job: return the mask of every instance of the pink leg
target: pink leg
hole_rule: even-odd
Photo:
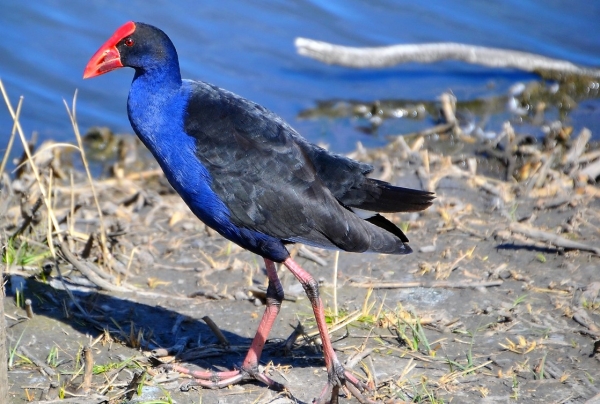
[[[339,390],[341,386],[346,386],[357,398],[362,403],[371,403],[373,402],[363,397],[361,393],[367,387],[349,372],[345,370],[339,361],[331,343],[326,324],[324,314],[324,308],[319,293],[318,284],[311,275],[290,258],[287,258],[283,263],[294,275],[302,285],[311,303],[314,313],[322,342],[325,363],[328,374],[328,381],[326,386],[318,397],[313,403],[318,404],[330,403],[331,404],[338,403]]]
[[[220,388],[240,382],[246,376],[251,377],[263,382],[275,390],[283,390],[285,386],[269,378],[258,370],[258,363],[267,338],[270,331],[279,312],[284,295],[282,286],[276,271],[275,264],[268,259],[264,259],[269,282],[266,297],[266,308],[248,352],[239,370],[220,372],[209,372],[193,371],[177,365],[170,366],[170,368],[181,373],[190,374],[195,380],[187,386],[198,385],[208,388]]]

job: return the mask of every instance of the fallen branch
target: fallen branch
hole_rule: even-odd
[[[449,123],[444,123],[416,132],[409,133],[401,136],[406,137],[411,137],[428,136],[434,134],[442,134],[448,132],[456,126],[456,122],[451,122]]]
[[[600,337],[600,328],[595,324],[593,320],[589,315],[586,310],[580,307],[575,307],[573,313],[573,320],[579,324],[587,328],[592,335],[597,338]]]
[[[361,351],[357,352],[352,355],[346,360],[344,365],[347,369],[351,369],[353,368],[360,362],[368,356],[374,351],[374,348],[368,348]]]
[[[93,354],[91,347],[87,345],[83,348],[84,368],[84,374],[83,381],[79,389],[86,393],[90,391],[91,387],[93,371],[93,367],[94,363]]]
[[[361,288],[386,289],[407,288],[415,288],[419,287],[428,288],[467,288],[488,287],[501,286],[504,282],[500,280],[494,281],[483,281],[479,282],[467,281],[460,281],[454,282],[450,281],[412,282],[359,282],[351,281],[351,286]]]
[[[600,176],[600,160],[598,160],[588,165],[583,169],[580,171],[580,175],[584,176],[586,179],[593,180]]]
[[[257,287],[250,287],[249,289],[248,287],[248,292],[252,294],[255,298],[258,298],[264,301],[266,300],[267,296],[266,289],[263,290],[261,286],[261,288]],[[286,301],[295,302],[299,300],[299,296],[294,294],[288,293],[286,292],[283,299]]]
[[[312,251],[307,248],[307,247],[302,245],[299,249],[298,252],[298,256],[314,261],[316,263],[321,266],[327,266],[327,261],[320,257]]]
[[[205,316],[201,318],[207,325],[218,339],[223,346],[229,346],[230,344],[229,342],[218,326],[214,322],[209,316]]]
[[[592,134],[590,130],[586,128],[583,128],[579,135],[574,141],[573,145],[568,152],[563,156],[562,160],[562,164],[565,165],[576,164],[583,153],[585,151],[590,139],[591,139]]]
[[[65,259],[70,263],[89,280],[100,288],[106,290],[116,292],[130,292],[133,290],[119,286],[115,285],[99,276],[98,274],[87,266],[85,262],[83,262],[76,258],[62,240],[59,239],[59,243],[58,245]]]
[[[557,208],[573,201],[579,199],[578,195],[566,194],[567,193],[560,195],[556,196],[550,199],[538,199],[535,205],[535,208],[540,210],[551,209]]]
[[[575,241],[571,240],[556,234],[547,232],[528,226],[518,223],[511,223],[509,227],[510,231],[522,234],[535,240],[554,245],[556,247],[579,250],[588,251],[600,256],[600,248],[591,246]]]
[[[457,43],[438,43],[395,45],[391,46],[358,48],[342,46],[304,38],[296,38],[295,45],[299,54],[330,64],[334,64],[354,68],[381,68],[409,62],[428,63],[452,59],[495,68],[514,68],[526,71],[545,71],[581,75],[593,77],[600,77],[600,69],[581,67],[570,62],[525,52],[504,49],[483,47]]]
[[[17,346],[16,350],[22,355],[30,360],[33,364],[37,366],[42,374],[47,375],[52,377],[56,375],[56,371],[49,366],[44,361],[40,359],[32,353],[25,347],[21,345],[18,345],[18,341],[15,341],[15,339],[9,335],[6,335],[7,339],[13,346]],[[4,319],[1,320],[4,321]]]

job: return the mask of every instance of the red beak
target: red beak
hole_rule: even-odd
[[[91,58],[85,68],[83,78],[85,79],[97,76],[119,68],[123,67],[120,57],[120,54],[116,46],[122,39],[130,35],[132,35],[135,30],[135,23],[131,22],[128,22],[120,27],[98,50]]]

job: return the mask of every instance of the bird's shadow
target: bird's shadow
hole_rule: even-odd
[[[43,282],[30,278],[25,280],[24,295],[32,297],[32,305],[35,315],[42,316],[64,323],[83,335],[89,335],[94,339],[108,330],[112,337],[130,348],[148,350],[172,347],[185,340],[185,348],[176,355],[182,359],[181,365],[186,366],[192,364],[211,371],[230,370],[241,364],[252,339],[224,329],[220,330],[229,343],[231,348],[224,347],[209,326],[200,319],[185,317],[180,323],[174,335],[172,331],[180,315],[177,311],[163,307],[134,301],[98,291],[72,291],[72,299],[66,291],[57,289]],[[270,339],[265,346],[261,363],[273,362],[296,367],[322,366],[322,355],[313,348],[305,346],[295,349],[293,355],[286,353],[281,339]],[[193,359],[186,359],[186,352],[218,347],[218,355],[201,353]],[[9,277],[6,286],[6,297],[15,297],[11,287],[14,277]],[[135,346],[139,341],[131,341],[134,335],[144,335],[140,346]],[[86,315],[81,314],[73,301],[73,299],[85,310]],[[265,385],[253,380],[243,382],[265,387]],[[234,304],[251,304],[245,300]],[[211,315],[218,319],[217,314],[212,311]]]

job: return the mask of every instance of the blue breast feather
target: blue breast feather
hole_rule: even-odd
[[[235,226],[230,220],[230,213],[227,207],[211,189],[212,179],[209,172],[196,156],[195,139],[184,132],[184,122],[187,104],[191,94],[191,84],[185,79],[179,88],[172,88],[166,91],[164,83],[148,82],[144,76],[134,77],[128,100],[128,113],[133,130],[151,152],[164,172],[168,181],[197,217],[224,237],[253,252],[278,262],[285,260],[290,255],[280,240],[255,231]]]

